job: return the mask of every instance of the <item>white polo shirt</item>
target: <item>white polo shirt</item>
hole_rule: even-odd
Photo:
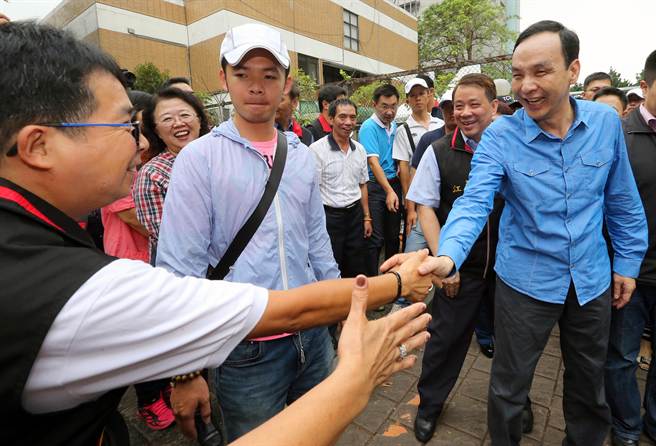
[[[330,134],[309,145],[316,158],[316,168],[319,180],[319,186],[323,204],[330,207],[339,208],[344,208],[352,204],[361,198],[360,185],[368,182],[368,168],[366,151],[360,143],[350,139],[350,148],[345,152],[341,149]]]
[[[206,368],[219,366],[233,349],[251,332],[263,315],[268,301],[268,290],[251,285],[186,277],[181,278],[161,268],[155,268],[143,262],[118,258],[99,270],[76,291],[56,317],[40,349],[23,391],[22,402],[24,409],[31,413],[43,413],[67,409],[95,399],[108,391],[135,383],[155,380]]]
[[[395,136],[392,155],[394,160],[405,161],[410,161],[413,154],[413,150],[411,145],[409,142],[407,132],[403,125],[399,125]],[[414,119],[412,115],[405,121],[408,124],[413,140],[415,148],[423,134],[429,131],[435,130],[444,126],[444,121],[436,117],[431,116],[428,130]]]

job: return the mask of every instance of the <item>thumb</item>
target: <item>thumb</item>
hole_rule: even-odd
[[[352,293],[352,298],[350,311],[348,317],[349,319],[353,317],[366,317],[367,302],[368,296],[368,280],[366,276],[362,275],[358,275],[355,280],[355,281]]]

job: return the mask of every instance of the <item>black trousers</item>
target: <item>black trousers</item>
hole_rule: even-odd
[[[468,274],[461,271],[460,276],[461,282],[458,294],[455,298],[448,298],[442,289],[436,289],[432,310],[432,320],[427,329],[431,336],[426,346],[422,362],[422,370],[418,385],[420,400],[418,416],[426,418],[434,418],[440,414],[448,396],[455,384],[468,350],[481,305],[486,300],[492,308],[495,284],[493,272],[486,280],[480,275]]]
[[[366,241],[366,275],[370,277],[378,275],[379,258],[381,249],[385,247],[385,260],[398,253],[400,248],[400,241],[399,237],[401,220],[402,192],[400,182],[398,178],[389,180],[390,184],[396,193],[399,199],[399,208],[397,212],[392,212],[387,209],[386,200],[386,194],[384,190],[378,183],[371,181],[367,183],[368,191],[368,198],[369,208],[372,219],[373,232],[371,237]]]
[[[536,366],[555,324],[559,324],[561,350],[565,367],[563,408],[566,425],[566,437],[562,444],[568,446],[601,446],[609,431],[611,418],[605,395],[604,384],[604,371],[609,337],[611,306],[609,289],[583,306],[579,305],[573,283],[570,287],[565,304],[555,304],[538,301],[511,288],[498,278],[495,299],[495,328],[496,339],[495,356],[492,364],[488,403],[488,423],[492,445],[502,446],[518,445],[521,438],[521,413],[529,391]]]
[[[335,208],[324,206],[326,217],[326,226],[331,242],[333,254],[341,273],[341,277],[353,277],[365,273],[364,260],[364,249],[365,245],[363,219],[363,211],[359,201],[346,208]]]

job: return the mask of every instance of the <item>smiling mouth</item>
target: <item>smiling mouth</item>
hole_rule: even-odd
[[[174,136],[177,138],[183,138],[189,135],[191,131],[187,130],[181,130],[176,132],[175,131]]]
[[[526,98],[524,99],[528,104],[533,105],[537,105],[541,103],[544,99],[545,98],[541,98],[531,99]]]

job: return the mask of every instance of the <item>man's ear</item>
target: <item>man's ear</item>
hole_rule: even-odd
[[[228,91],[228,89],[226,75],[225,71],[222,69],[220,69],[219,72],[219,77],[220,85],[223,90]]]
[[[580,72],[580,63],[579,59],[574,59],[576,60],[572,61],[568,68],[568,69],[570,76],[570,85],[572,85],[576,83],[578,79]]]
[[[494,99],[491,103],[493,112],[493,115],[495,115],[497,114],[499,101],[498,99]]]
[[[290,91],[292,87],[293,80],[291,76],[287,76],[284,87],[283,91],[283,95],[288,94]]]
[[[17,155],[23,163],[35,169],[44,170],[51,169],[54,165],[55,129],[49,127],[34,125],[29,125],[24,127],[18,132],[17,139]]]

